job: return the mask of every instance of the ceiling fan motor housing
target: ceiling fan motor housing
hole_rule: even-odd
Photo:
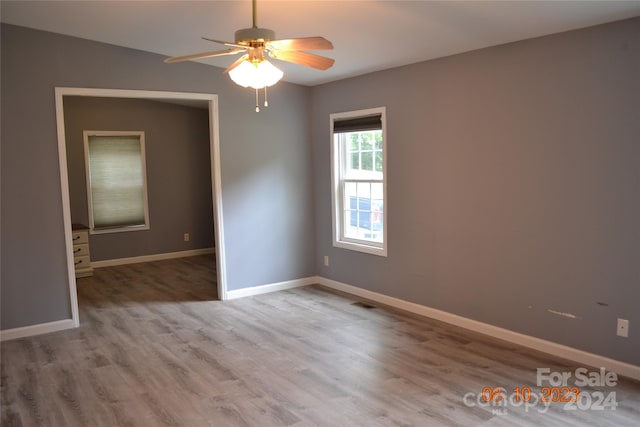
[[[251,45],[252,42],[266,42],[277,39],[273,30],[261,28],[253,27],[255,28],[249,28],[237,30],[235,33],[235,42],[238,44],[247,45]]]

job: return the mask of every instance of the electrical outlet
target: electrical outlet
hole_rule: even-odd
[[[189,233],[184,233],[184,240],[185,242],[189,242],[190,241],[190,237]]]
[[[626,337],[628,337],[629,331],[629,321],[626,319],[618,318],[617,321],[617,336]]]
[[[329,256],[326,256],[325,254],[324,259],[324,266],[328,267],[329,265]]]

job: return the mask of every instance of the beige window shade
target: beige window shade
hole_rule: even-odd
[[[90,190],[89,199],[92,230],[125,227],[147,226],[145,173],[144,160],[144,144],[143,133],[131,135],[87,135],[86,139],[88,154],[88,169]]]

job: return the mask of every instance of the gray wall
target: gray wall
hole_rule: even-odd
[[[67,96],[64,100],[65,129],[72,223],[88,224],[88,208],[86,187],[83,130],[144,131],[150,225],[149,230],[90,235],[90,248],[91,260],[96,261],[214,247],[208,110],[140,99],[123,99]],[[190,242],[184,242],[183,233],[190,233]]]
[[[229,290],[315,275],[313,238],[312,177],[309,166],[311,159],[309,139],[309,88],[285,83],[279,84],[270,92],[270,106],[258,114],[254,112],[252,91],[237,87],[221,70],[197,63],[162,64],[162,56],[55,34],[2,24],[1,35],[1,129],[2,133],[1,172],[2,195],[1,244],[2,283],[1,328],[7,329],[70,318],[57,144],[54,93],[55,86],[175,91],[214,93],[219,95],[223,201],[227,258],[228,286]]]
[[[312,89],[312,137],[314,157],[317,271],[322,276],[530,335],[640,365],[640,102],[640,17],[606,25],[499,46],[319,86]],[[388,259],[332,247],[331,224],[329,113],[381,106],[387,106],[388,144]],[[630,319],[630,339],[615,337],[616,317]],[[549,313],[548,309],[575,314],[576,320]],[[330,255],[330,268],[322,266],[322,255]]]

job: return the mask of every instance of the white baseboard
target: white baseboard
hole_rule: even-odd
[[[73,319],[65,319],[63,320],[50,322],[4,330],[0,331],[0,341],[5,341],[10,340],[59,331],[76,327],[74,323]]]
[[[198,249],[183,251],[148,255],[132,257],[98,261],[91,261],[91,267],[98,268],[121,265],[139,263],[156,261],[193,256],[209,254],[215,253],[215,248],[205,248],[201,249]]]
[[[549,341],[516,332],[426,306],[410,302],[329,279],[322,277],[317,277],[315,283],[393,307],[413,313],[431,318],[497,338],[580,363],[592,367],[602,367],[621,375],[640,380],[640,366],[634,365]]]
[[[314,276],[310,277],[275,283],[262,285],[246,288],[228,291],[226,295],[228,300],[278,291],[300,287],[318,283],[318,277]]]

